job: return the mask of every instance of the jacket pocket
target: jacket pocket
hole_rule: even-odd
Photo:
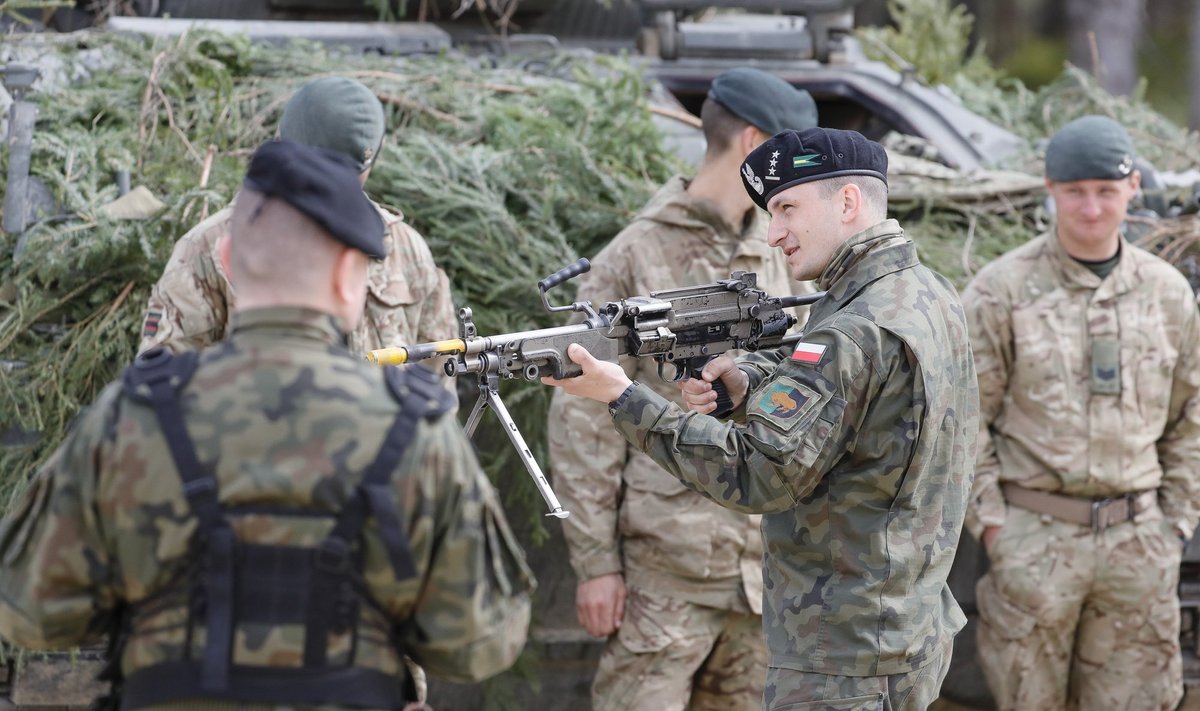
[[[416,304],[417,298],[410,287],[405,281],[395,278],[390,274],[380,271],[374,271],[369,275],[368,286],[369,299],[387,308],[393,308]]]
[[[993,575],[987,574],[977,583],[976,598],[980,619],[993,628],[996,634],[1007,640],[1019,640],[1028,637],[1032,632],[1037,620],[1036,616],[1018,607],[1006,599],[996,588]]]
[[[879,693],[838,699],[834,699],[791,703],[780,706],[773,706],[769,711],[883,711],[883,696]]]
[[[674,640],[683,638],[688,625],[687,614],[687,603],[676,599],[631,588],[627,599],[624,619],[617,635],[618,641],[631,652],[637,654],[658,652],[670,645]]]

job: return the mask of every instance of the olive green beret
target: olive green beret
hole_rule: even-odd
[[[743,120],[767,134],[774,135],[786,130],[801,130],[817,126],[818,117],[816,103],[807,91],[798,89],[779,77],[754,68],[744,67],[726,71],[713,80],[707,96]]]
[[[1067,123],[1053,135],[1046,149],[1045,162],[1045,177],[1053,182],[1067,182],[1092,179],[1107,180],[1117,180],[1129,176],[1133,169],[1133,147],[1131,139],[1123,127],[1112,119],[1100,116],[1086,116]]]
[[[305,84],[289,101],[284,110],[279,126],[279,134],[281,138],[303,144],[327,149],[347,156],[357,167],[360,173],[371,167],[381,146],[385,125],[383,107],[373,92],[360,82],[345,77],[324,77]]]

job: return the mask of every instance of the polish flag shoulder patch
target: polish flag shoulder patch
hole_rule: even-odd
[[[812,343],[800,342],[797,345],[791,357],[793,361],[805,364],[815,365],[820,363],[827,349],[827,346]]]

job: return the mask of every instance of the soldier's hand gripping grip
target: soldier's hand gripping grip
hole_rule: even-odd
[[[710,415],[722,418],[732,412],[734,408],[731,397],[727,388],[722,380],[719,378],[711,383],[713,390],[717,395],[716,408]],[[690,378],[702,379],[703,367],[717,356],[704,356],[689,360],[685,370],[685,377]]]
[[[590,270],[590,261],[586,258],[580,258],[580,259],[538,282],[538,287],[541,292],[545,292],[563,282],[574,277],[587,272]]]

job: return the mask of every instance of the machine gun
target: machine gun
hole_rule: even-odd
[[[383,365],[403,364],[440,356],[450,356],[444,367],[448,376],[476,376],[480,395],[463,429],[470,438],[487,406],[493,408],[550,510],[549,515],[564,519],[570,512],[564,511],[498,394],[499,380],[520,377],[532,382],[549,375],[559,379],[579,376],[583,370],[566,356],[567,347],[577,342],[597,358],[615,363],[621,355],[655,358],[661,378],[674,381],[698,376],[707,362],[726,351],[767,349],[785,344],[785,334],[798,320],[783,309],[820,300],[824,293],[774,298],[758,287],[755,272],[735,272],[727,279],[704,285],[659,291],[609,302],[597,310],[586,300],[559,307],[549,303],[548,290],[591,269],[587,259],[581,259],[537,283],[544,308],[553,313],[571,311],[583,314],[582,323],[492,336],[479,336],[469,308],[459,309],[460,338],[429,343],[370,351],[367,359]],[[728,395],[717,382],[719,409],[732,407]]]

